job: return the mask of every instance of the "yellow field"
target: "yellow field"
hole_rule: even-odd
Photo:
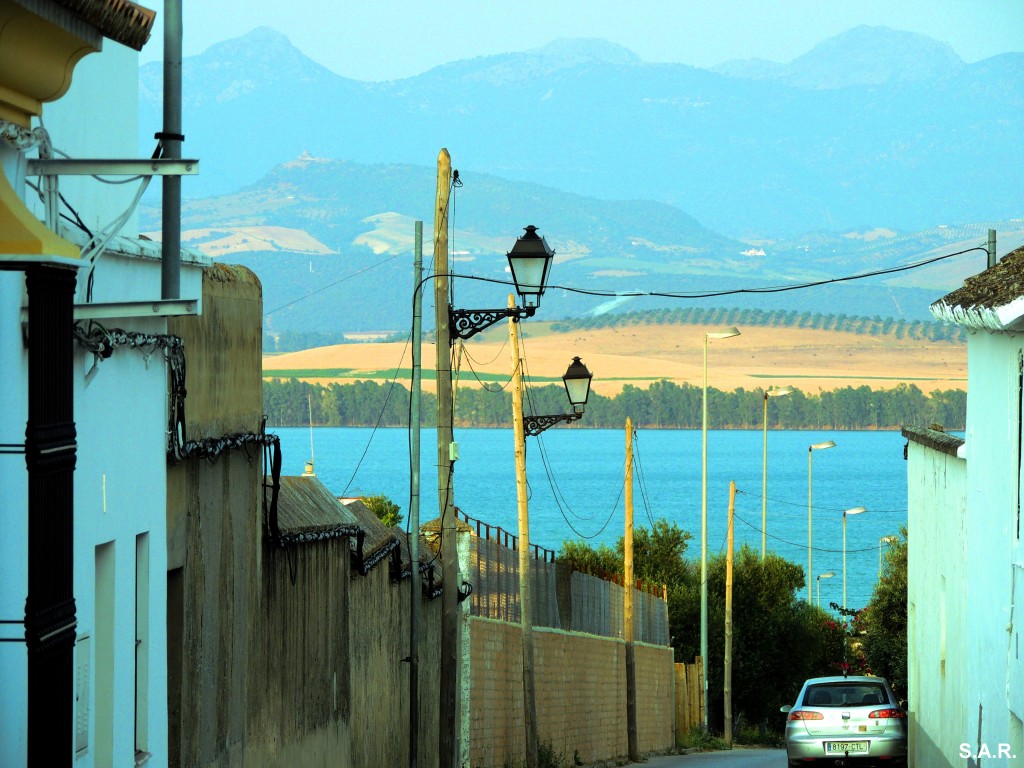
[[[709,386],[722,390],[741,388],[748,390],[789,384],[808,392],[866,385],[874,389],[889,389],[902,382],[913,383],[927,394],[936,389],[967,389],[966,346],[828,331],[750,327],[737,337],[709,342]],[[520,326],[527,375],[558,379],[576,354],[594,374],[593,391],[614,396],[626,384],[644,387],[659,379],[701,386],[703,334],[713,328],[698,326],[639,326],[531,336],[528,322]],[[264,357],[264,370],[354,369],[355,373],[347,378],[301,377],[308,382],[341,383],[370,378],[357,372],[411,367],[411,351],[405,343],[368,343],[340,345]],[[490,332],[481,340],[467,342],[461,359],[461,386],[479,386],[472,371],[507,376],[512,369],[506,333]],[[423,368],[433,369],[435,352],[433,345],[423,345]],[[424,389],[433,389],[433,382],[424,378]]]

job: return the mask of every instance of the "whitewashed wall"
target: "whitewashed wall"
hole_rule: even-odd
[[[967,524],[967,464],[965,460],[910,441],[908,459],[908,670],[911,766],[922,768],[952,766],[964,737],[966,722],[966,637],[962,630],[967,622],[967,597],[963,585],[966,574]]]
[[[1024,337],[1008,334],[973,333],[968,342],[969,390],[968,394],[967,453],[969,468],[967,560],[969,571],[966,599],[968,608],[963,625],[966,636],[967,679],[966,728],[962,741],[977,747],[984,743],[992,750],[1016,739],[1018,760],[1024,753],[1024,745],[1019,745],[1021,711],[1011,717],[1009,689],[1010,679],[1020,680],[1018,649],[1021,619],[1019,610],[1015,627],[1012,622],[1014,564],[1022,562],[1018,523],[1020,412],[1020,359]]]
[[[167,367],[159,349],[148,358],[138,351],[121,347],[94,369],[95,359],[76,345],[74,390],[78,448],[75,487],[74,585],[78,623],[77,665],[87,672],[76,716],[85,724],[87,747],[77,755],[74,766],[134,765],[136,748],[136,662],[139,658],[143,746],[152,755],[146,766],[167,765],[166,619],[166,479]],[[76,157],[137,158],[138,54],[104,40],[104,52],[87,56],[75,71],[71,90],[61,101],[44,109],[44,123],[55,146]],[[27,588],[27,478],[23,455],[0,456],[5,532],[0,541],[0,619],[22,619]],[[6,382],[0,389],[0,408],[3,415],[0,443],[23,442],[27,416],[27,355],[21,340],[20,310],[23,303],[23,279],[19,273],[0,273],[0,366]],[[5,676],[0,701],[0,764],[26,764],[27,668],[23,643],[0,643],[0,666]],[[102,256],[96,275],[93,301],[112,302],[160,298],[159,245],[148,243],[146,256]],[[104,226],[128,207],[137,185],[110,186],[88,179],[64,180],[60,190],[91,228]],[[104,326],[149,333],[166,333],[166,320],[148,318],[103,320]],[[200,297],[201,273],[195,261],[182,267],[181,297]],[[121,234],[133,238],[139,234],[135,216]],[[17,636],[21,627],[7,628],[0,636]],[[137,596],[143,618],[137,634]],[[77,302],[84,300],[80,277]]]

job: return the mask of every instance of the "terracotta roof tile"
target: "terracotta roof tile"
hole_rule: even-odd
[[[149,39],[155,18],[156,12],[128,0],[55,0],[56,4],[64,8],[97,29],[103,36],[139,51]]]

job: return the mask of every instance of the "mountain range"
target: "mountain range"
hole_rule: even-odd
[[[185,178],[184,242],[254,268],[263,280],[267,330],[402,330],[410,314],[412,221],[424,220],[429,260],[438,149],[447,146],[464,183],[452,200],[454,269],[475,277],[506,280],[504,254],[525,225],[536,224],[558,252],[552,282],[575,289],[549,292],[550,318],[679,303],[679,299],[615,296],[629,291],[723,293],[693,300],[708,304],[803,310],[842,307],[846,313],[928,319],[927,305],[984,265],[978,254],[881,280],[828,282],[870,270],[898,267],[922,257],[978,245],[989,225],[999,228],[1002,246],[1024,243],[1020,199],[1024,54],[1009,54],[966,65],[948,46],[918,35],[862,26],[826,42],[788,64],[731,62],[711,72],[681,65],[647,64],[622,47],[600,40],[562,40],[533,51],[459,61],[398,82],[366,83],[342,78],[304,56],[281,35],[264,27],[184,61],[185,156],[200,157],[201,176]],[[141,67],[142,141],[160,124],[160,66]],[[460,306],[503,306],[506,289],[475,280],[458,280],[454,301]],[[811,290],[734,294],[739,289],[808,282],[827,282]],[[153,206],[143,210],[143,227],[159,229]]]
[[[560,40],[535,50],[456,61],[404,80],[365,83],[338,76],[302,54],[283,35],[263,27],[183,61],[185,155],[201,158],[202,175],[184,184],[187,195],[223,194],[255,181],[273,167],[303,154],[368,163],[431,164],[441,146],[450,149],[456,167],[606,200],[645,199],[676,206],[711,229],[736,238],[783,238],[810,231],[884,227],[902,231],[963,222],[1010,218],[1020,214],[1019,192],[1024,178],[1024,54],[1008,53],[968,65],[947,46],[919,35],[875,27],[859,27],[824,42],[786,65],[736,61],[712,71],[679,64],[649,64],[624,48],[601,40]],[[146,147],[160,124],[161,67],[153,62],[141,67],[141,140]]]

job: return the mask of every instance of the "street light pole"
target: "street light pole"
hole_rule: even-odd
[[[707,446],[708,412],[707,395],[708,391],[707,368],[708,345],[709,339],[723,339],[740,335],[740,331],[735,326],[722,331],[706,333],[703,340],[702,428],[701,527],[701,587],[700,643],[703,677],[703,704],[704,712],[702,725],[707,731],[709,702],[707,674],[708,660],[708,602],[707,579]]]
[[[829,571],[816,576],[817,584],[817,605],[820,610],[820,580],[823,578],[830,578],[835,575],[833,571]]]
[[[812,482],[812,458],[814,450],[822,450],[832,448],[836,445],[834,441],[830,440],[810,445],[808,449],[808,542],[807,546],[808,552],[807,597],[808,604],[813,606],[811,585],[813,576],[812,570],[813,556],[812,558],[813,544],[813,537],[812,533],[813,527]]]
[[[537,768],[539,758],[538,745],[534,666],[534,652],[532,614],[531,563],[525,443],[526,434],[536,435],[560,421],[573,421],[582,417],[588,397],[592,375],[579,358],[575,357],[562,378],[574,413],[561,417],[534,417],[534,431],[527,429],[522,406],[522,360],[520,354],[517,317],[509,315],[509,328],[512,368],[512,399],[518,521],[518,548],[520,615],[522,641],[525,747],[527,768]],[[510,294],[508,301],[510,310],[515,306],[514,296]]]
[[[846,520],[848,516],[859,514],[867,511],[865,507],[855,507],[844,511],[842,518],[843,559],[843,609],[847,609],[847,578],[846,555]]]
[[[532,609],[530,575],[530,544],[525,449],[525,438],[522,405],[522,363],[519,350],[518,325],[515,319],[509,317],[509,332],[513,370],[512,375],[513,427],[516,473],[516,485],[518,520],[519,593],[523,667],[522,671],[526,764],[527,768],[536,768],[538,764],[538,748],[534,675],[534,651],[532,627]],[[515,297],[510,293],[508,300],[509,309],[515,306]]]
[[[787,387],[780,387],[764,391],[763,400],[763,447],[762,496],[762,521],[761,530],[762,546],[761,559],[764,560],[766,555],[767,525],[767,508],[766,504],[767,486],[767,450],[768,418],[768,401],[769,397],[789,395],[793,391]]]
[[[457,737],[459,710],[457,681],[460,651],[459,643],[458,598],[459,568],[457,554],[457,529],[452,492],[453,459],[451,341],[449,318],[448,247],[448,215],[452,173],[450,156],[447,149],[441,149],[438,157],[434,228],[434,289],[436,344],[435,362],[437,397],[437,428],[438,503],[441,535],[442,601],[439,702],[439,734],[438,747],[440,768],[455,768],[459,762]]]

